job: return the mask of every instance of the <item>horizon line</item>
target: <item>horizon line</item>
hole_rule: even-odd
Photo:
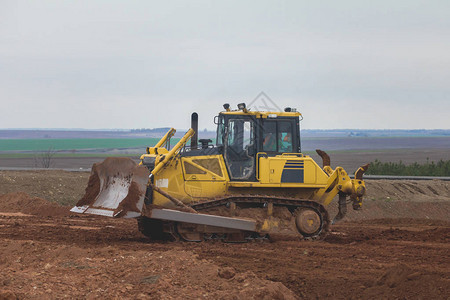
[[[86,128],[0,128],[0,131],[4,131],[9,130],[13,131],[18,130],[30,131],[32,130],[55,131],[122,131],[126,132],[134,130],[148,130],[169,129],[173,127],[157,127],[155,128],[96,128],[92,129]],[[425,128],[414,128],[410,129],[394,128],[372,128],[368,129],[356,128],[324,128],[326,129],[314,128],[308,129],[300,128],[301,130],[308,131],[308,130],[315,131],[340,131],[344,130],[375,131],[450,131],[450,129],[438,128],[427,129]],[[207,132],[214,132],[216,131],[205,128],[198,131],[202,132],[207,129]],[[188,130],[185,128],[181,128],[177,130]]]

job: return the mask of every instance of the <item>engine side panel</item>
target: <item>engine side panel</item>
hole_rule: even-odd
[[[288,187],[311,188],[311,187],[320,188],[326,186],[329,177],[315,162],[311,157],[300,154],[284,154],[271,157],[258,154],[258,179],[261,186],[268,185],[277,185],[281,187]]]

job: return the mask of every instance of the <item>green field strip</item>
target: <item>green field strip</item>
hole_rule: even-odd
[[[109,157],[139,157],[144,153],[107,153],[95,152],[93,153],[56,153],[51,157],[56,158],[78,158]],[[41,153],[0,153],[0,159],[6,159],[29,158],[33,158],[37,156],[41,155]]]
[[[46,151],[50,149],[57,151],[65,150],[66,151],[74,150],[103,149],[144,148],[150,146],[154,146],[159,140],[159,138],[147,138],[125,139],[119,139],[115,138],[113,139],[4,139],[0,139],[0,151]],[[172,145],[173,145],[180,139],[172,139]]]

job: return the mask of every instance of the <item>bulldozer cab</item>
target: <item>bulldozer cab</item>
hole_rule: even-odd
[[[263,156],[271,157],[285,153],[300,153],[299,113],[293,112],[251,112],[244,109],[237,111],[229,111],[220,113],[217,119],[217,147],[223,147],[224,157],[231,180],[238,181],[257,181],[256,175],[257,171],[257,161],[258,157]]]

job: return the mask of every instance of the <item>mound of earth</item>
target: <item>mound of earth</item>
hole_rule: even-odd
[[[431,201],[435,202],[440,201],[450,201],[450,181],[434,180],[366,180],[367,194],[365,195],[365,199],[372,200],[382,200],[393,201],[397,200],[418,202]]]
[[[49,252],[48,245],[30,241],[17,241],[1,246],[6,247],[5,258],[11,260],[11,264],[3,265],[4,271],[0,276],[0,296],[3,284],[3,295],[21,298],[62,298],[68,295],[72,298],[94,299],[107,297],[113,299],[129,298],[136,299],[271,299],[296,299],[295,294],[281,283],[258,278],[254,273],[248,271],[240,273],[231,268],[225,270],[208,260],[200,259],[195,252],[177,249],[173,250],[141,249],[123,250],[111,246],[91,248],[55,244]],[[17,257],[19,251],[35,254]],[[22,285],[21,289],[13,288]]]
[[[388,218],[392,219],[407,218],[413,219],[448,220],[450,213],[450,201],[434,202],[413,202],[394,200],[390,201],[365,199],[363,202],[363,206],[361,210],[354,211],[349,205],[347,214],[343,221],[367,220],[380,219],[384,219]],[[330,213],[330,216],[334,217],[337,213],[337,203],[331,203],[328,209]]]
[[[363,298],[370,299],[386,299],[384,298],[408,299],[423,298],[417,296],[422,295],[429,299],[445,299],[448,295],[448,288],[450,284],[450,280],[442,277],[437,274],[424,274],[423,272],[414,270],[404,264],[400,264],[387,269],[385,273],[369,288],[364,291]]]
[[[52,202],[37,197],[33,197],[23,192],[14,192],[16,193],[11,193],[0,195],[0,213],[19,213],[30,214],[40,216],[65,216],[70,214],[69,207],[64,207]]]
[[[164,253],[158,260],[158,268],[164,271],[159,278],[154,287],[152,294],[158,298],[163,299],[176,298],[183,295],[186,296],[186,291],[188,291],[189,298],[232,299],[296,299],[295,294],[282,284],[282,283],[261,279],[251,272],[238,273],[232,268],[221,268],[209,261],[205,260],[199,260],[197,255],[190,251],[175,251],[171,250]]]
[[[0,300],[16,300],[17,298],[17,297],[12,291],[8,290],[0,290]]]
[[[347,215],[344,220],[346,221],[379,219],[392,218],[396,219],[403,218],[443,220],[447,220],[450,213],[450,182],[438,180],[424,181],[402,180],[366,180],[367,193],[363,201],[363,206],[361,210],[355,212],[349,205]],[[337,214],[337,201],[333,201],[329,206],[328,209],[332,217]]]

